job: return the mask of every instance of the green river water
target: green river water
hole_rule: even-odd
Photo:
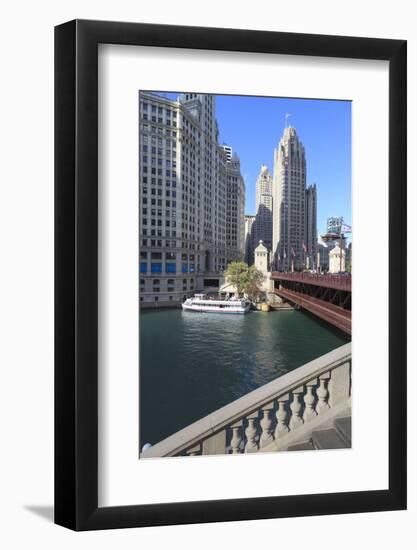
[[[246,315],[228,315],[212,313],[183,312],[180,308],[155,311],[147,311],[140,314],[140,445],[149,442],[154,444],[182,428],[264,384],[329,351],[347,342],[347,337],[305,313],[299,311],[251,312]]]

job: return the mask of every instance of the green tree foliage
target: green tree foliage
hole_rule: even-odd
[[[228,282],[235,286],[238,296],[240,297],[245,294],[253,300],[258,299],[261,293],[260,286],[265,276],[254,266],[249,266],[243,262],[231,262],[228,266],[224,274]]]

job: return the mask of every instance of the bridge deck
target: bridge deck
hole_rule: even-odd
[[[285,289],[274,289],[275,294],[288,301],[298,305],[302,308],[312,313],[323,320],[331,324],[351,336],[351,311],[347,310],[335,305],[313,297],[295,292]]]
[[[290,281],[330,288],[338,290],[343,290],[349,292],[351,291],[351,275],[347,274],[342,275],[340,274],[320,274],[304,272],[272,272],[270,277],[274,280]]]

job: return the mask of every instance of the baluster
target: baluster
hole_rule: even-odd
[[[201,454],[201,443],[196,445],[195,446],[190,448],[185,451],[187,456],[196,456]]]
[[[304,397],[305,409],[303,417],[304,422],[306,422],[317,416],[317,411],[316,413],[315,406],[316,398],[313,393],[313,387],[317,385],[317,379],[314,379],[306,383],[307,391]]]
[[[257,452],[258,448],[258,445],[256,441],[257,429],[256,422],[258,418],[258,411],[249,415],[245,418],[248,420],[248,425],[245,431],[245,434],[247,439],[245,447],[245,453]]]
[[[300,387],[293,390],[293,400],[290,406],[292,413],[289,425],[291,430],[293,430],[303,424],[303,420],[301,416],[302,407],[301,400],[301,396],[304,390],[303,386]]]
[[[232,435],[231,442],[230,442],[232,450],[232,454],[239,454],[241,451],[240,447],[242,440],[241,430],[242,424],[242,420],[241,420],[229,426],[232,430]]]
[[[273,442],[272,427],[273,422],[272,418],[273,402],[262,407],[263,417],[260,423],[261,429],[262,429],[260,439],[260,448],[266,447],[268,445]]]
[[[277,440],[284,435],[290,431],[287,425],[287,417],[286,404],[289,399],[289,394],[284,395],[279,397],[278,400],[278,408],[276,414],[277,424],[275,430],[275,439]]]
[[[317,393],[318,401],[316,409],[318,414],[322,414],[330,408],[328,401],[329,397],[329,392],[327,387],[327,383],[330,378],[330,372],[327,372],[319,377],[320,384],[316,392]]]

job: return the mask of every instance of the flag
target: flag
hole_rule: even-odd
[[[283,253],[283,258],[286,259],[287,255],[286,257],[286,252],[285,247]]]
[[[296,255],[293,247],[291,247],[291,253],[294,258],[295,256]]]
[[[307,251],[307,249],[304,241],[302,243],[302,247],[305,254]]]
[[[281,257],[279,251],[278,254],[278,261],[281,261]]]
[[[341,227],[341,233],[350,233],[352,232],[352,228],[351,226],[346,224],[342,224]]]

